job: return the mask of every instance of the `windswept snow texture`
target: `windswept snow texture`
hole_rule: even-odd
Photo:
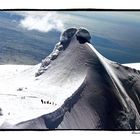
[[[109,60],[102,56],[90,43],[91,36],[87,30],[83,28],[78,29],[74,28],[70,28],[61,35],[60,40],[51,54],[42,61],[42,63],[34,66],[0,65],[0,128],[3,129],[72,129],[104,129],[108,130],[115,129],[140,129],[140,71],[117,63]]]

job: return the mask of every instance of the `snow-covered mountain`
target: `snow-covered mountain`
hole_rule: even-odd
[[[74,28],[70,28],[63,32],[58,43],[56,44],[52,53],[48,56],[39,64],[34,66],[12,65],[0,65],[0,72],[0,128],[5,129],[70,129],[140,129],[140,103],[139,99],[140,95],[140,64],[126,64],[122,65],[118,63],[108,60],[99,53],[90,42],[91,37],[88,31],[83,28],[78,29]]]

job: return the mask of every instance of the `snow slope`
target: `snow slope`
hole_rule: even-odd
[[[140,115],[139,117],[140,110],[139,106],[140,104],[139,100],[140,88],[140,71],[132,68],[139,65],[140,64],[126,64],[122,65],[111,61],[102,56],[90,43],[90,35],[88,31],[82,28],[78,29],[74,28],[70,28],[63,33],[60,38],[60,42],[55,47],[52,53],[47,57],[40,64],[33,66],[7,65],[0,65],[0,106],[1,110],[0,123],[1,129],[11,128],[12,129],[85,129],[140,129]]]
[[[137,70],[140,70],[140,63],[129,63],[127,64],[122,64],[125,66],[129,66],[127,67],[133,68]]]

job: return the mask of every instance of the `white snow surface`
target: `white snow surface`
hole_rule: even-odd
[[[75,35],[72,35],[76,38],[72,38],[71,42],[69,46],[65,52],[60,52],[53,51],[53,56],[55,53],[59,53],[59,59],[49,62],[49,68],[40,75],[35,77],[36,72],[39,70],[42,65],[41,63],[37,65],[0,65],[0,128],[5,128],[2,126],[13,126],[17,124],[38,118],[42,116],[53,112],[62,106],[67,99],[75,93],[84,82],[87,76],[88,69],[85,64],[89,61],[92,61],[92,58],[98,58],[95,62],[99,59],[99,60],[104,67],[108,74],[114,86],[117,91],[116,97],[120,100],[120,102],[127,113],[131,108],[136,111],[136,115],[139,121],[140,117],[136,107],[133,101],[127,94],[121,82],[113,69],[112,65],[117,63],[103,57],[89,42],[84,45],[79,44]],[[83,29],[79,30],[79,36],[90,40],[90,35]],[[121,64],[138,70],[140,70],[140,63],[131,63],[127,64]],[[73,31],[73,29],[65,31],[68,33],[72,33],[69,31]],[[67,34],[63,34],[64,37],[67,37]],[[85,50],[84,47],[88,47]],[[100,81],[96,83],[100,84]],[[97,121],[95,117],[93,118]],[[85,122],[90,122],[89,120]]]
[[[127,64],[122,64],[125,66],[129,66],[127,67],[133,68],[139,70],[140,70],[140,63],[129,63]]]
[[[35,73],[40,66],[40,64],[34,66],[28,65],[0,65],[0,110],[1,108],[0,114],[2,114],[0,117],[0,126],[5,123],[7,124],[14,125],[18,123],[36,118],[54,111],[61,106],[64,102],[76,89],[74,89],[75,85],[71,84],[69,84],[63,88],[58,86],[48,85],[45,81],[45,77],[34,77]],[[46,104],[42,104],[41,99],[46,102]],[[47,104],[47,101],[51,102],[51,104]]]
[[[61,106],[68,97],[75,91],[77,91],[73,88],[76,87],[80,85],[82,81],[78,82],[79,85],[76,86],[71,84],[67,84],[70,85],[63,88],[61,87],[56,87],[52,85],[47,85],[47,83],[45,83],[45,77],[35,77],[34,75],[37,70],[40,66],[40,64],[39,64],[34,66],[28,65],[0,65],[0,84],[1,82],[0,89],[0,106],[1,110],[0,114],[2,114],[0,117],[0,125],[7,123],[11,125],[14,125],[21,122],[33,119],[52,112],[54,111]],[[132,63],[130,64],[123,64],[123,65],[140,70],[140,63]],[[42,104],[41,99],[46,102],[48,101],[52,103],[50,104]]]

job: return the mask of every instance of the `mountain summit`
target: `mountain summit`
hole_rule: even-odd
[[[33,66],[13,66],[8,65],[0,66],[0,79],[1,83],[0,92],[0,121],[1,129],[8,129],[6,128],[15,129],[104,129],[108,130],[115,129],[140,129],[140,71],[109,60],[102,56],[94,47],[90,42],[91,37],[89,32],[83,28],[69,28],[62,33],[60,40],[55,46],[53,52],[43,60],[40,64]]]

